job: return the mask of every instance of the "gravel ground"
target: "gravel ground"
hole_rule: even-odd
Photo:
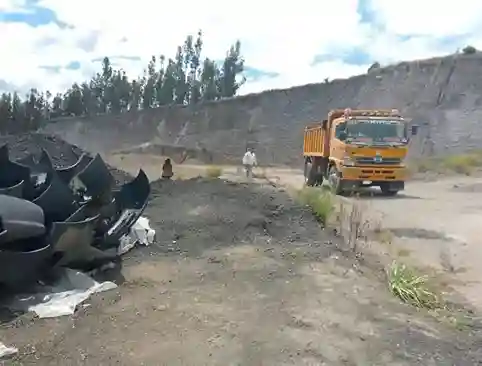
[[[0,340],[19,349],[19,354],[4,365],[170,365],[264,365],[269,366],[298,365],[447,365],[468,366],[482,363],[479,328],[471,324],[457,327],[442,319],[402,304],[388,292],[385,281],[375,262],[357,260],[339,250],[340,242],[330,231],[324,231],[306,208],[299,206],[286,192],[270,185],[228,182],[218,179],[199,178],[170,182],[152,182],[152,196],[146,212],[157,235],[156,244],[132,252],[125,257],[122,285],[116,290],[94,296],[71,317],[39,320],[28,314],[4,321],[0,326]]]

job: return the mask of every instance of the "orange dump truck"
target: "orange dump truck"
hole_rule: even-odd
[[[408,150],[408,143],[411,136],[417,134],[417,126],[412,126],[409,132],[408,123],[397,110],[356,110],[347,109],[330,111],[326,120],[306,127],[304,133],[303,153],[305,162],[304,172],[306,185],[312,186],[321,184],[326,178],[338,194],[356,189],[363,186],[379,186],[385,195],[394,195],[399,191],[404,189],[404,185],[407,178],[407,169],[404,163]]]

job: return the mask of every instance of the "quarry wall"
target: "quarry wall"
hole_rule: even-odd
[[[50,133],[55,133],[68,141],[88,150],[105,153],[132,148],[146,143],[209,151],[215,163],[238,161],[248,144],[255,147],[259,158],[263,163],[300,166],[303,128],[306,124],[322,120],[332,108],[397,108],[421,127],[419,136],[412,141],[412,155],[424,155],[457,153],[482,146],[482,56],[476,55],[454,55],[447,57],[403,63],[371,71],[367,74],[343,80],[334,80],[327,83],[306,85],[289,89],[263,92],[222,101],[190,106],[175,106],[90,118],[67,119],[49,124],[41,130]]]

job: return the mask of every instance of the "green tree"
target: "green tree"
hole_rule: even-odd
[[[244,60],[241,54],[241,45],[239,41],[232,45],[226,54],[225,59],[218,65],[213,59],[201,57],[204,44],[202,32],[200,30],[196,36],[188,35],[182,45],[178,45],[174,59],[168,59],[162,55],[158,57],[152,56],[147,65],[142,77],[130,80],[124,70],[115,67],[107,56],[102,59],[100,70],[89,80],[76,82],[64,92],[53,95],[48,90],[44,93],[32,88],[22,100],[17,93],[3,93],[0,97],[0,130],[5,131],[11,129],[19,130],[38,127],[43,121],[65,116],[81,116],[124,112],[129,110],[146,109],[161,106],[179,104],[183,105],[215,100],[235,96],[245,81],[242,75],[244,70]]]
[[[143,99],[142,104],[144,109],[151,108],[155,106],[156,96],[156,91],[155,86],[158,79],[156,69],[156,57],[152,56],[147,66],[147,70],[144,72],[143,85],[143,91],[142,95]]]
[[[201,99],[204,101],[210,101],[218,99],[219,95],[219,88],[220,72],[217,68],[215,62],[207,58],[203,62],[203,68],[201,74],[201,84],[200,88],[201,90]]]
[[[478,50],[474,47],[470,45],[469,45],[465,47],[464,47],[462,51],[465,54],[475,54],[477,51]]]
[[[85,108],[83,102],[83,97],[81,87],[75,82],[70,89],[66,92],[63,98],[63,109],[67,115],[74,116],[80,116],[84,114]]]
[[[59,93],[57,93],[53,99],[51,105],[51,118],[57,118],[63,115],[64,112],[62,107],[63,105],[63,96]]]
[[[228,97],[232,97],[236,95],[240,87],[245,83],[246,79],[244,76],[238,81],[237,79],[239,75],[241,75],[244,70],[244,60],[241,54],[241,44],[238,40],[229,50],[223,63],[222,70],[220,78],[220,92],[222,98]]]

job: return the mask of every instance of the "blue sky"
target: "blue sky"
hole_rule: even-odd
[[[171,56],[186,34],[195,34],[198,29],[203,29],[205,43],[204,54],[211,58],[222,59],[229,45],[240,38],[247,66],[246,71],[247,82],[242,92],[246,93],[323,81],[325,79],[341,78],[363,73],[375,61],[385,64],[452,53],[468,44],[482,48],[482,2],[478,0],[462,0],[445,2],[405,0],[343,0],[331,1],[299,0],[274,6],[250,0],[245,0],[242,8],[233,13],[221,0],[206,0],[200,9],[198,1],[185,0],[184,9],[193,8],[198,12],[182,16],[182,22],[178,22],[176,4],[168,5],[152,0],[138,0],[132,3],[120,3],[112,0],[75,2],[70,0],[0,0],[0,24],[2,55],[0,62],[0,90],[11,89],[27,90],[31,87],[61,92],[74,81],[83,81],[99,69],[99,61],[108,55],[116,66],[124,68],[131,77],[140,74],[152,54]]]

